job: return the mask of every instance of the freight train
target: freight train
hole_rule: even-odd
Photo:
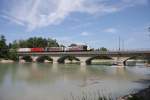
[[[88,51],[87,46],[85,45],[76,45],[78,46],[64,47],[53,47],[39,48],[20,48],[16,51],[21,52],[77,52]]]

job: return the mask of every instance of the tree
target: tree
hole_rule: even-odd
[[[48,41],[48,47],[59,47],[59,46],[58,42],[54,39],[52,39],[48,38],[47,43]]]
[[[0,58],[7,58],[8,57],[8,53],[9,49],[8,51],[8,45],[7,47],[5,36],[1,35],[0,38]]]
[[[46,39],[41,37],[32,37],[26,40],[24,40],[14,41],[10,46],[10,47],[15,49],[18,48],[27,48],[42,47],[59,47],[59,46],[58,42],[54,39],[49,39],[51,38]]]
[[[19,60],[18,55],[16,50],[12,50],[14,51],[10,51],[9,54],[8,58],[12,60],[17,61]]]
[[[14,42],[9,44],[9,49],[15,49],[19,48],[19,42],[15,40],[16,41],[12,41]]]
[[[108,51],[107,48],[103,47],[102,47],[98,50],[101,51]]]

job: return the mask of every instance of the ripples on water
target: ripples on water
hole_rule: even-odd
[[[114,66],[94,65],[82,66],[74,64],[58,65],[47,64],[37,63],[28,63],[22,64],[16,63],[14,64],[0,64],[0,100],[63,100],[67,98],[71,98],[71,96],[77,97],[81,97],[83,95],[87,95],[87,97],[93,99],[100,95],[110,96],[113,98],[115,98],[119,96],[122,96],[146,87],[149,85],[150,68],[143,66],[133,66],[122,68],[118,68]]]

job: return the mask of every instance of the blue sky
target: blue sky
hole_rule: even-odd
[[[150,25],[150,0],[0,0],[0,34],[4,34],[9,43],[15,40],[26,39],[30,37],[37,36],[41,36],[46,38],[51,37],[49,38],[57,39],[60,44],[68,45],[71,43],[86,44],[93,48],[98,48],[103,46],[112,49],[118,49],[118,38],[120,35],[121,41],[121,47],[125,49],[145,49],[150,48],[150,32],[148,32],[148,28]]]

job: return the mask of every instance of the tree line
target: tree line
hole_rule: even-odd
[[[7,59],[18,60],[17,51],[16,52],[17,48],[28,48],[41,47],[45,48],[46,47],[66,47],[63,45],[59,45],[59,42],[58,44],[57,40],[49,38],[48,39],[40,37],[32,37],[25,40],[16,40],[11,43],[7,44],[6,41],[5,36],[1,35],[0,38],[0,59]],[[96,50],[98,51],[107,51],[107,48],[102,47],[98,49]],[[69,46],[76,46],[78,45],[74,43]],[[92,50],[94,50],[93,48]]]
[[[47,47],[59,47],[59,46],[58,42],[54,39],[48,38],[48,39],[40,37],[32,37],[26,40],[20,40],[18,41],[16,40],[9,44],[9,48],[15,48],[13,49],[18,48],[29,48],[40,47],[44,47],[42,48]]]
[[[1,35],[0,38],[0,59],[7,59],[18,60],[17,51],[16,52],[17,48],[29,48],[40,47],[44,47],[42,48],[47,47],[58,47],[63,45],[59,45],[57,41],[54,39],[48,38],[48,39],[40,37],[32,37],[25,40],[18,40],[18,41],[16,40],[11,43],[10,43],[7,45],[6,41],[5,36]]]

